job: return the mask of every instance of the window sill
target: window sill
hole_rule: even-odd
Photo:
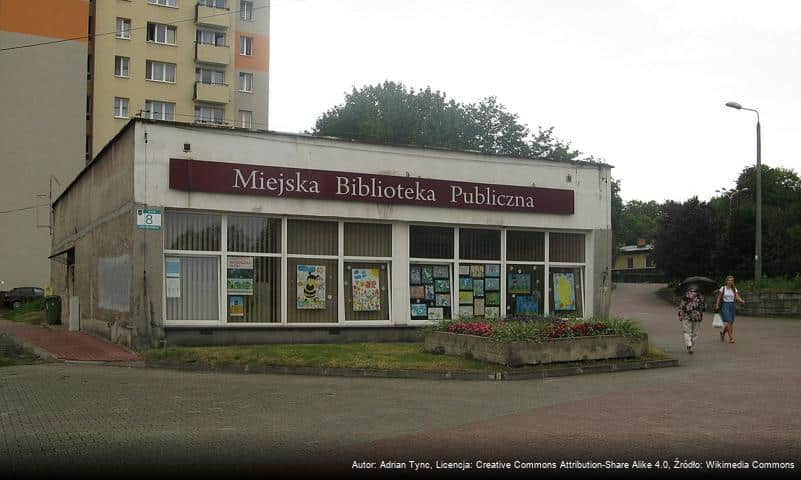
[[[163,43],[150,40],[147,40],[146,43],[149,44],[155,45],[164,46],[178,47],[177,43],[175,44]]]
[[[176,84],[176,82],[164,81],[159,80],[149,79],[146,78],[146,81],[151,82],[163,84],[167,84],[174,85]]]
[[[118,78],[129,79],[130,77],[130,75],[125,76],[123,75],[116,75],[115,73],[114,77]]]
[[[115,36],[116,39],[127,40],[131,41],[131,37],[125,37]]]
[[[240,53],[239,56],[250,57],[254,56],[251,54],[246,54]]]
[[[115,115],[114,118],[117,119],[128,119],[131,117],[127,116],[119,116]]]
[[[252,94],[255,92],[251,91],[241,90],[237,90],[238,93]]]
[[[177,10],[181,8],[178,6],[165,5],[155,4],[148,2],[148,5],[150,5],[158,7],[169,8]]]

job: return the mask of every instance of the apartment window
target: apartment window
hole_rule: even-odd
[[[116,20],[116,37],[122,39],[131,39],[131,20],[129,19],[117,17]]]
[[[147,41],[161,44],[176,45],[176,37],[177,27],[163,24],[147,22]]]
[[[241,36],[240,39],[240,55],[248,56],[252,56],[253,52],[253,37]]]
[[[226,0],[199,0],[198,3],[199,5],[213,8],[224,9],[226,8]]]
[[[146,79],[155,81],[175,83],[176,73],[176,65],[171,63],[167,63],[147,60],[146,63]]]
[[[209,30],[197,30],[196,39],[197,43],[206,44],[220,46],[226,46],[226,36],[224,32],[221,32]]]
[[[243,128],[248,128],[248,129],[252,128],[253,120],[253,111],[248,111],[240,110],[239,114],[240,118],[240,126]]]
[[[173,7],[177,7],[178,5],[178,0],[148,0],[149,5],[150,4],[164,6]]]
[[[129,68],[130,58],[122,56],[115,56],[114,75],[118,77],[129,77]]]
[[[240,0],[240,16],[241,20],[248,21],[253,21],[253,1]]]
[[[239,81],[238,90],[244,92],[253,92],[253,74],[251,73],[239,72]]]
[[[224,109],[220,108],[201,106],[195,106],[195,120],[197,123],[224,124]]]
[[[115,97],[114,102],[114,116],[117,118],[128,118],[129,102],[128,98]]]
[[[210,84],[223,85],[225,84],[224,75],[224,71],[214,70],[206,68],[196,68],[196,81],[201,83]]]
[[[175,103],[147,100],[145,103],[145,117],[153,119],[160,120],[175,121]]]

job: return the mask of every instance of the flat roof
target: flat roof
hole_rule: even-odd
[[[84,173],[90,169],[98,158],[104,154],[122,135],[136,123],[147,123],[201,130],[206,130],[223,133],[228,132],[238,132],[252,134],[259,134],[263,136],[280,136],[289,138],[320,141],[318,140],[350,144],[387,147],[428,151],[438,151],[443,152],[525,160],[533,160],[563,164],[571,164],[585,166],[615,168],[611,165],[601,162],[581,160],[567,160],[563,161],[544,158],[536,158],[518,157],[511,155],[487,153],[481,151],[452,149],[447,147],[401,144],[395,144],[386,142],[358,140],[336,137],[310,135],[312,134],[283,132],[260,129],[253,129],[229,126],[222,126],[150,119],[139,117],[133,117],[110,139],[86,165],[57,197],[53,202],[53,207],[69,191],[75,182],[82,177]]]

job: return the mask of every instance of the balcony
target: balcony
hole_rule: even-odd
[[[193,99],[197,101],[216,104],[226,104],[230,103],[230,87],[226,84],[212,84],[199,82],[195,82],[195,86]]]
[[[220,46],[212,44],[200,43],[195,43],[195,49],[196,61],[206,63],[220,65],[226,65],[230,64],[231,50],[229,46]]]
[[[216,8],[198,4],[196,6],[196,24],[201,25],[223,28],[230,28],[231,18],[231,13],[229,9]]]

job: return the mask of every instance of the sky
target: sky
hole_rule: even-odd
[[[492,94],[532,130],[553,125],[556,136],[583,152],[613,164],[613,177],[621,181],[621,197],[626,201],[710,199],[718,188],[733,188],[739,172],[756,161],[756,114],[723,106],[729,100],[759,110],[762,123],[762,164],[801,170],[801,158],[797,146],[801,120],[801,1],[533,0],[273,0],[271,10],[269,129],[297,133],[311,129],[320,114],[343,101],[352,88],[392,80],[417,88],[432,87],[459,101],[474,102]]]

